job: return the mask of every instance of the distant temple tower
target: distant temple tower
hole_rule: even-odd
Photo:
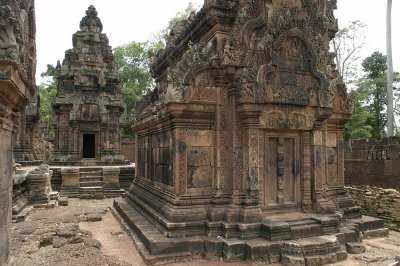
[[[66,51],[63,63],[57,65],[57,95],[53,104],[53,108],[56,114],[53,124],[56,131],[55,149],[49,164],[56,165],[113,165],[122,164],[126,161],[120,151],[120,119],[124,109],[124,105],[120,95],[119,82],[114,61],[114,57],[107,36],[102,33],[103,26],[94,7],[90,6],[80,23],[80,30],[73,35],[73,48]]]

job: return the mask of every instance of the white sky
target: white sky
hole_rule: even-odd
[[[94,5],[103,24],[103,31],[108,37],[113,48],[133,41],[147,41],[151,36],[167,26],[169,20],[188,6],[190,0],[67,0],[36,0],[37,51],[38,59],[37,72],[38,84],[43,81],[39,75],[46,70],[46,64],[56,65],[57,60],[63,61],[65,50],[72,48],[72,36],[79,28],[80,21],[89,5]],[[349,21],[360,20],[366,24],[365,35],[365,46],[361,56],[366,57],[376,50],[386,54],[386,0],[338,0],[338,8],[335,13],[340,25],[347,25]],[[400,16],[398,16],[400,9],[400,1],[393,1],[392,19],[393,51],[394,71],[400,71]],[[191,0],[195,4],[201,6],[205,0]]]

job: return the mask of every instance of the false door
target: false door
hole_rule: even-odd
[[[266,134],[265,139],[265,158],[264,207],[265,210],[276,211],[291,209],[296,210],[300,208],[301,197],[300,190],[300,154],[299,150],[300,146],[299,135],[295,133],[276,133],[274,134]]]

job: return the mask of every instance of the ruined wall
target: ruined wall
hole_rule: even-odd
[[[375,186],[383,188],[391,188],[399,190],[400,188],[400,138],[395,137],[382,140],[368,139],[356,140],[350,141],[346,148],[345,157],[345,182],[349,185],[366,185]]]
[[[135,162],[135,155],[136,143],[133,139],[132,141],[128,140],[122,140],[121,143],[121,152],[123,156],[124,154],[125,159],[128,160],[133,163]]]
[[[357,205],[362,207],[363,214],[367,215],[381,218],[396,222],[400,222],[400,191],[393,189],[386,189],[374,187],[366,186],[350,186],[346,188],[355,201]]]
[[[6,265],[10,256],[9,240],[11,225],[11,202],[12,180],[12,134],[17,134],[21,113],[25,108],[28,103],[33,101],[35,93],[35,67],[36,61],[35,38],[35,23],[34,0],[23,1],[11,0],[0,0],[0,113],[0,265]]]

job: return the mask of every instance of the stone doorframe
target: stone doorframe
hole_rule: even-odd
[[[79,149],[78,147],[79,153],[78,158],[79,160],[83,159],[87,159],[100,160],[101,154],[100,136],[100,132],[90,131],[79,131]],[[95,137],[95,154],[94,158],[84,158],[83,154],[84,150],[84,135],[90,135],[88,134],[96,136]]]
[[[313,212],[312,193],[311,162],[311,132],[294,130],[280,131],[262,130],[260,136],[259,150],[260,152],[260,188],[260,205],[262,206],[263,212],[274,212],[282,210],[289,210],[307,212]],[[287,139],[293,139],[295,152],[294,159],[295,183],[293,184],[294,202],[287,204],[277,204],[275,207],[271,206],[267,206],[266,201],[267,194],[268,178],[267,174],[268,170],[268,159],[269,157],[267,153],[268,138]],[[277,154],[271,156],[276,156],[277,160],[280,159],[283,163],[282,153],[285,153],[283,145],[277,149]],[[278,178],[279,171],[284,171],[289,169],[278,169],[278,164],[276,169],[277,173],[276,178]],[[280,193],[284,193],[284,181],[280,184],[281,188]],[[278,180],[276,181],[277,188],[279,188]]]

